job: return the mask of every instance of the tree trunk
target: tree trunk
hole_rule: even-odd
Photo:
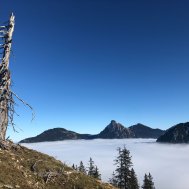
[[[9,103],[12,103],[9,101],[13,99],[9,98],[11,97],[11,93],[10,88],[11,80],[9,68],[9,61],[11,50],[12,41],[12,37],[14,29],[15,19],[14,15],[12,14],[10,17],[9,21],[9,25],[5,28],[7,29],[3,38],[4,38],[4,44],[2,45],[3,51],[3,55],[2,60],[0,66],[0,141],[5,141],[6,133],[8,125],[9,115]]]

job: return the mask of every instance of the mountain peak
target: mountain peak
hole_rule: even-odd
[[[111,123],[112,124],[116,124],[117,122],[115,120],[111,120],[110,124]]]
[[[122,124],[118,123],[114,120],[111,120],[110,124],[106,126],[109,128],[112,128],[110,127],[115,128],[125,128]]]
[[[121,124],[116,122],[115,120],[111,120],[110,124],[106,126],[104,130],[99,133],[98,136],[100,138],[111,138],[109,139],[114,138],[130,138],[134,136],[130,131],[129,129],[125,127]]]

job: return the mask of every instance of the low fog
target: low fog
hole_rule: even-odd
[[[114,160],[117,155],[116,149],[125,145],[127,149],[131,151],[133,165],[139,180],[140,185],[142,185],[144,174],[150,172],[153,176],[156,189],[188,189],[189,183],[189,145],[181,144],[183,145],[161,144],[155,143],[155,139],[117,139],[109,140],[98,139],[94,140],[75,140],[54,142],[50,142],[27,144],[22,144],[25,146],[32,149],[51,155],[65,163],[69,165],[75,164],[79,165],[79,162],[82,160],[87,167],[88,165],[88,161],[91,156],[95,163],[99,168],[103,181],[108,181],[112,173],[115,169]]]

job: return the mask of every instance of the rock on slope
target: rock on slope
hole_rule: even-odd
[[[95,188],[104,189],[116,189],[109,184],[105,184],[100,181],[76,171],[50,156],[26,148],[18,145],[14,145],[11,149],[7,150],[0,149],[0,188],[9,188],[32,189],[90,189],[97,189]]]
[[[189,143],[189,122],[185,122],[187,123],[181,123],[174,126],[167,130],[164,135],[160,136],[157,140],[157,142],[175,143]]]

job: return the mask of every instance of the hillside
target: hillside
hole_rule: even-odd
[[[157,140],[157,142],[175,143],[189,143],[189,122],[185,122],[187,123],[181,123],[174,126],[167,130],[164,135],[160,136]]]
[[[97,189],[95,188],[104,189],[115,189],[114,187],[108,184],[105,184],[100,181],[88,176],[76,171],[50,156],[43,154],[33,150],[28,149],[19,145],[15,145],[10,142],[11,148],[8,150],[4,150],[0,148],[0,188],[9,189],[17,188],[24,189]]]
[[[134,137],[137,138],[157,138],[162,135],[163,135],[165,131],[158,129],[153,129],[149,127],[139,123],[137,124],[129,127],[129,128],[132,133],[134,133]]]
[[[53,128],[55,129],[51,129],[47,130],[40,134],[35,137],[27,138],[19,142],[23,143],[34,142],[53,141],[57,141],[73,139],[88,139],[92,136],[89,134],[80,134],[73,131],[70,131],[63,128]]]

